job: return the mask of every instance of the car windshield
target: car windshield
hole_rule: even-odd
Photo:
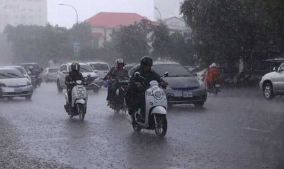
[[[15,69],[3,69],[1,70],[0,71],[0,79],[5,79],[20,78],[24,78],[23,74],[19,71]]]
[[[22,67],[16,67],[10,66],[12,67],[8,66],[10,68],[14,68],[18,70],[23,74],[26,75],[27,74],[26,70]]]
[[[58,69],[49,69],[49,73],[54,73],[58,72]]]
[[[93,72],[93,69],[89,66],[84,64],[83,66],[81,63],[80,68],[80,72],[82,73],[89,72]],[[69,64],[69,70],[71,70],[71,66]]]
[[[98,64],[90,64],[91,67],[95,70],[109,70],[109,66],[106,64],[96,63]]]
[[[168,72],[170,78],[171,77],[193,77],[192,73],[191,73],[185,68],[181,65],[177,64],[157,64],[159,65],[154,65],[152,68],[153,70],[161,76],[164,76],[165,72]]]

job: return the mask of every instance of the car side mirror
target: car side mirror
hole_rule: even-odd
[[[137,71],[134,75],[135,78],[139,78],[140,77],[140,73],[138,72]]]
[[[167,73],[166,71],[164,74],[164,77],[168,77],[169,75],[168,71]]]

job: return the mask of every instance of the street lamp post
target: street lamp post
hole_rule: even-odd
[[[81,46],[80,42],[76,41],[78,42],[74,42],[74,55],[75,57],[79,57],[80,55]],[[75,7],[69,4],[60,4],[58,5],[64,6],[68,6],[73,8],[76,13],[76,22],[77,20],[76,24],[77,28],[76,26],[75,29],[77,35],[77,39],[79,39],[78,36],[79,38],[78,27],[78,13]]]
[[[158,12],[160,16],[160,20],[162,20],[162,16],[161,13],[157,7],[155,5],[155,8]]]
[[[67,6],[71,7],[75,10],[76,14],[76,18],[77,24],[78,26],[78,13],[75,7],[69,4],[58,4],[62,6]]]

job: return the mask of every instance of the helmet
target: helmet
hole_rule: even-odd
[[[153,65],[153,61],[150,57],[146,56],[145,56],[141,59],[140,63],[141,65],[148,66],[152,66]]]
[[[210,67],[217,67],[216,63],[212,63]]]
[[[121,59],[116,59],[115,64],[115,65],[117,68],[119,64],[121,64],[125,65],[124,61],[122,60],[124,59],[119,58]]]
[[[73,62],[71,65],[71,70],[74,71],[79,71],[80,69],[80,64],[77,62]]]

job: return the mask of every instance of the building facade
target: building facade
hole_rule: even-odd
[[[3,1],[0,5],[0,33],[2,33],[7,24],[14,26],[16,26],[20,24],[27,25],[37,25],[42,26],[46,25],[47,21],[47,0],[4,0],[6,1],[0,0]]]
[[[185,22],[183,18],[177,17],[170,17],[172,18],[163,19],[162,21],[169,29],[171,34],[172,33],[180,33],[185,39],[186,40],[192,39],[192,32],[191,28],[188,27]]]
[[[98,39],[98,47],[102,47],[104,43],[104,42],[111,41],[111,35],[113,31],[118,29],[122,27],[123,26],[127,26],[132,25],[139,22],[144,19],[148,19],[142,16],[135,13],[119,13],[105,12],[101,12],[86,20],[86,23],[90,24],[92,27],[92,32],[94,37]]]

